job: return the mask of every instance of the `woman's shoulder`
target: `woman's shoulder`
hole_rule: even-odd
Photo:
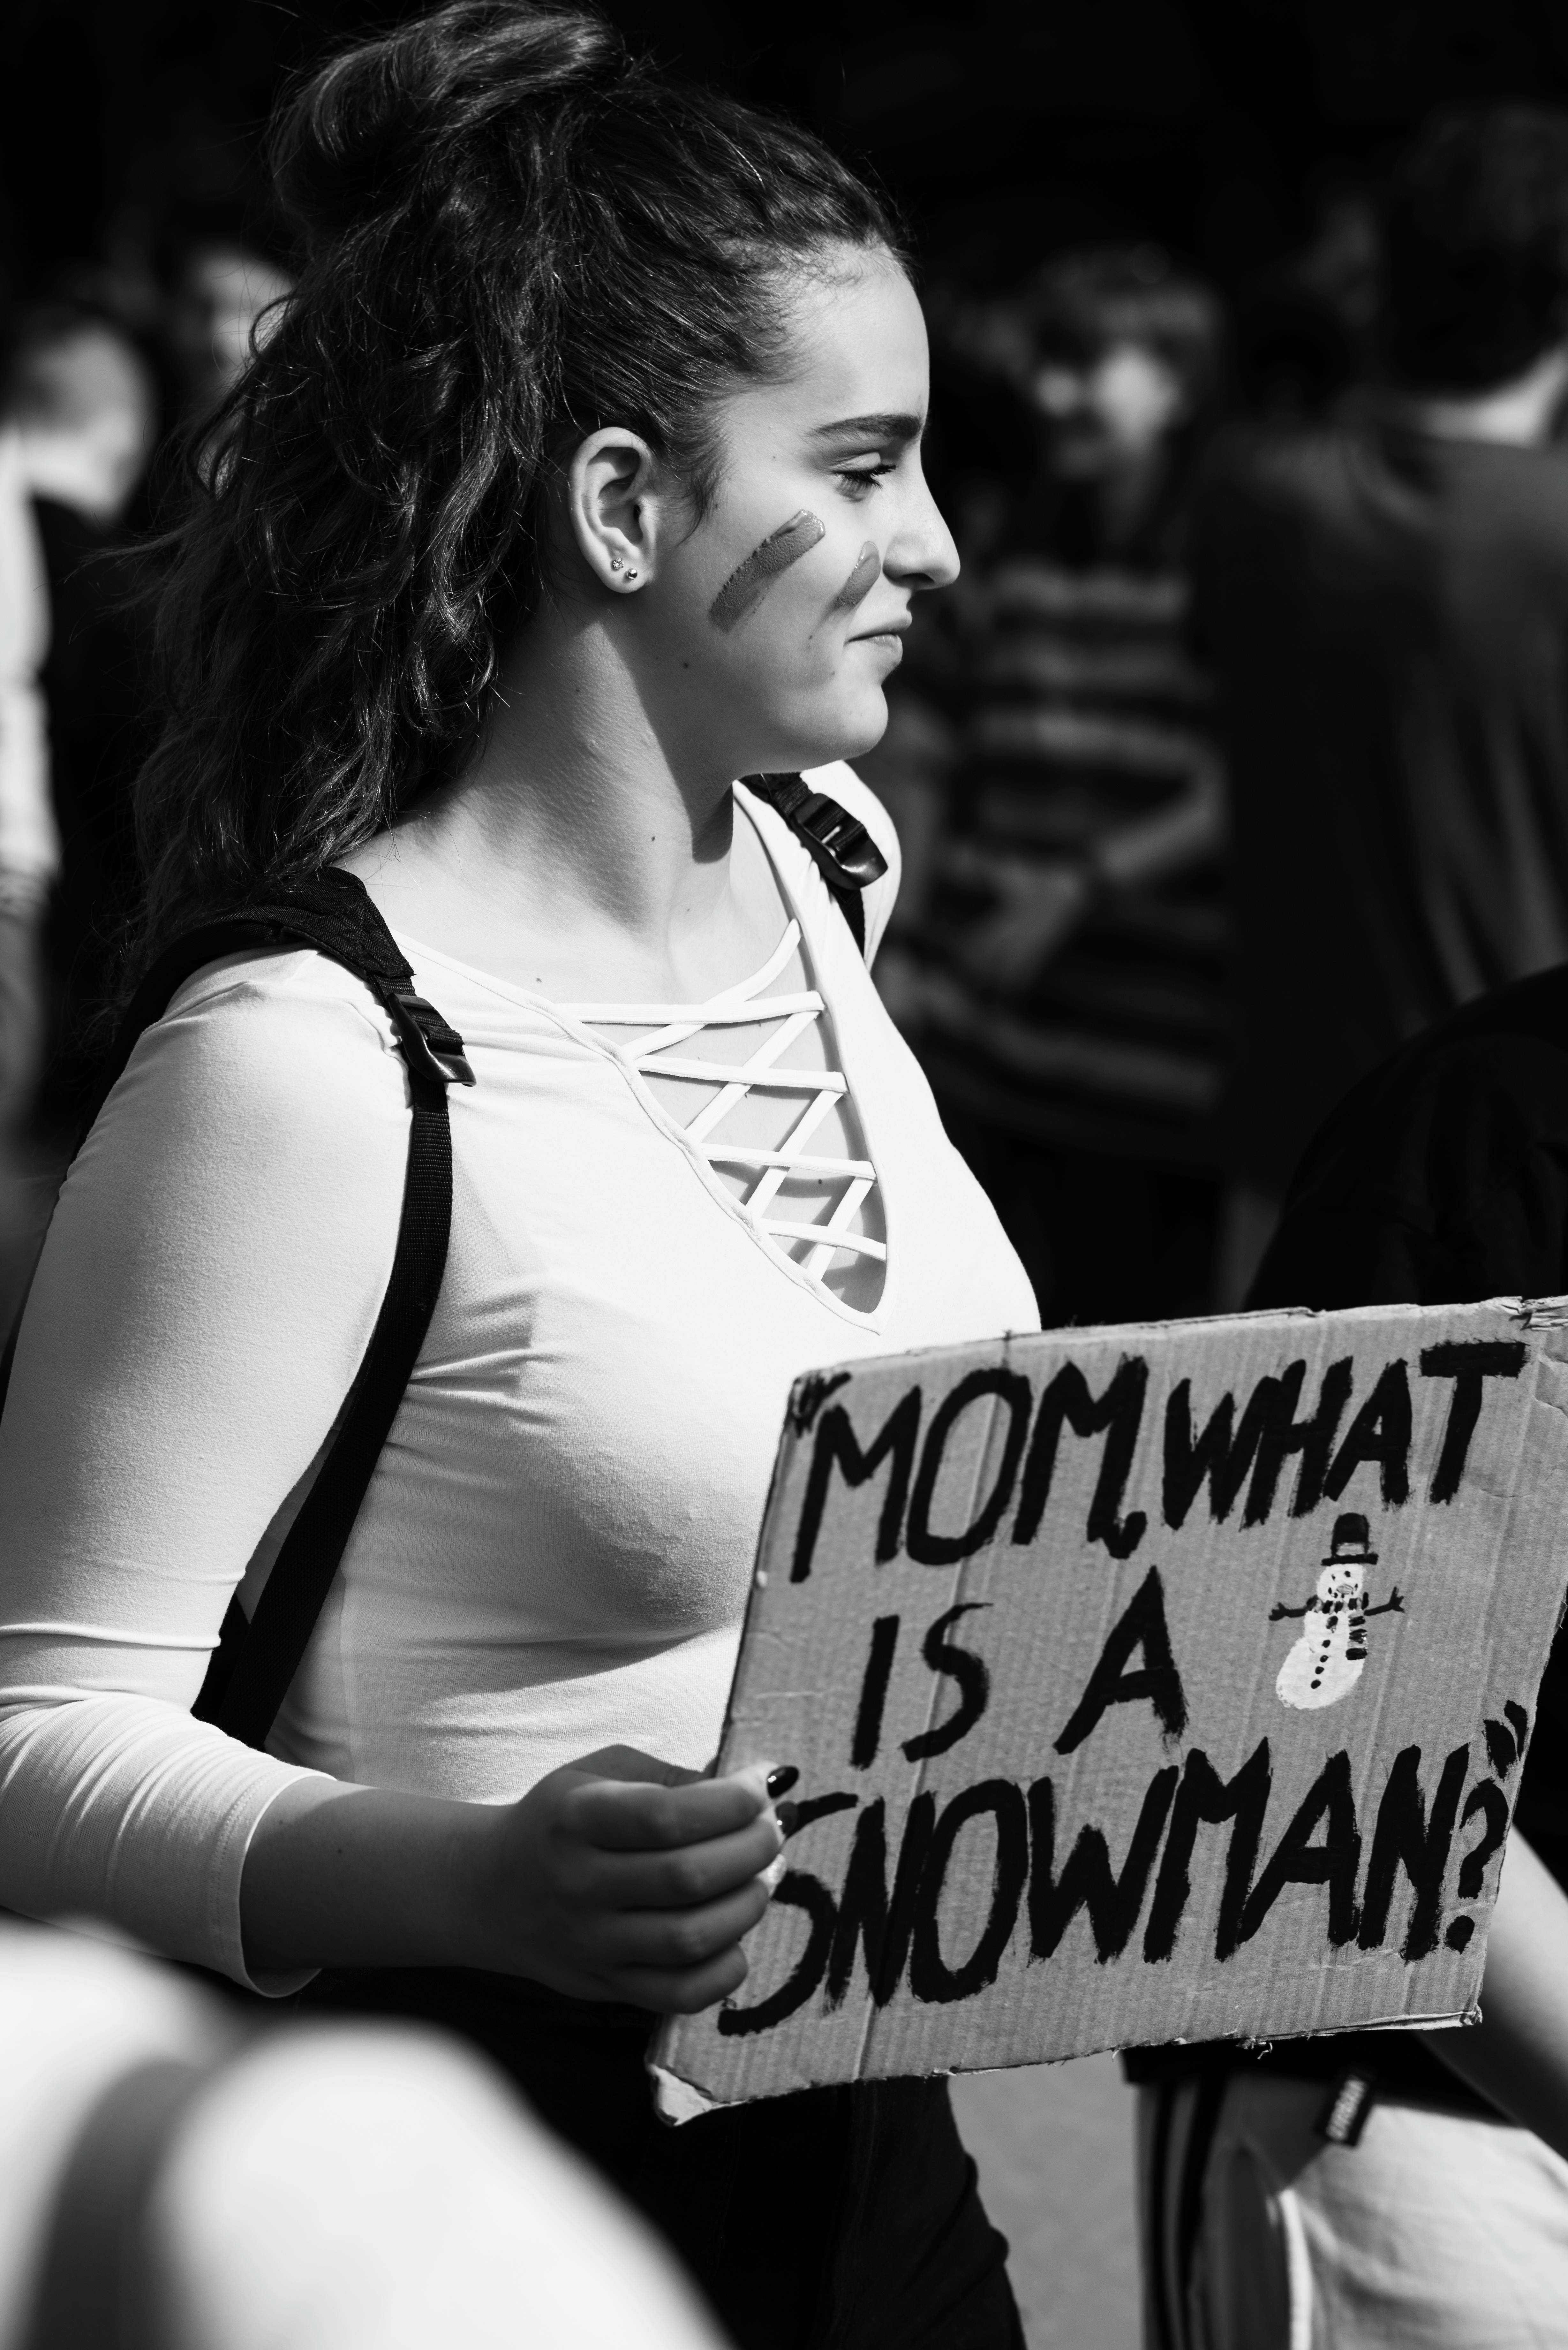
[[[234,1175],[295,1176],[305,1162],[328,1168],[360,1153],[368,1128],[400,1143],[407,1115],[403,1071],[388,1021],[365,986],[346,970],[307,949],[232,954],[203,967],[178,988],[165,1013],[140,1035],[99,1119],[98,1139],[163,1154],[212,1159]]]
[[[224,955],[197,971],[176,990],[162,1015],[145,1031],[135,1050],[141,1057],[165,1055],[216,1072],[232,1067],[252,1089],[268,1092],[274,1081],[296,1093],[304,1082],[331,1083],[335,1076],[400,1067],[390,1022],[366,985],[344,966],[309,949],[281,949]]]
[[[394,1043],[389,1023],[366,985],[340,963],[310,949],[248,949],[217,958],[194,972],[174,991],[161,1020],[196,1021],[219,1027],[254,1025],[260,1035],[316,1013],[347,1035],[354,1033],[352,1023],[391,1050]]]

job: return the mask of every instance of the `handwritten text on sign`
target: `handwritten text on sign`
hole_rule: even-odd
[[[870,1361],[801,1382],[791,1400],[721,1764],[763,1759],[797,1767],[788,1870],[750,1945],[752,1976],[727,2008],[664,2027],[657,2064],[711,2100],[763,2095],[812,2082],[1044,2060],[1111,2045],[1458,2018],[1474,2007],[1496,1878],[1541,1676],[1568,1576],[1556,1530],[1568,1503],[1568,1334],[1554,1313],[1492,1306],[1288,1315],[1030,1337]]]

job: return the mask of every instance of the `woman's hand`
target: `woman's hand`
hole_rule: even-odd
[[[347,1785],[321,1776],[302,1779],[283,1791],[259,1821],[245,1860],[240,1898],[244,1951],[252,1974],[277,1979],[324,1967],[462,1966],[526,1976],[580,1999],[623,2001],[659,2012],[693,2012],[731,1994],[747,1973],[740,1939],[763,1915],[771,1888],[764,1877],[784,1841],[767,1794],[765,1763],[714,1780],[623,1747],[612,1747],[555,1771],[515,1804],[496,1805]]]
[[[479,1908],[492,1949],[478,1963],[527,1976],[579,1999],[622,2001],[662,2012],[695,2012],[734,1992],[748,1970],[741,1941],[767,1907],[770,1889],[763,1874],[783,1849],[784,1836],[766,1794],[766,1765],[753,1765],[722,1779],[706,1778],[618,1745],[558,1769],[495,1817],[495,1838]]]

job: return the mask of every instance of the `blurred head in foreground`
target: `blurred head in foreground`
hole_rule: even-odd
[[[244,2029],[188,1975],[109,1945],[87,1920],[73,1933],[0,1918],[0,2027],[10,2059],[0,2119],[0,2336],[36,2345],[135,2343],[154,2350],[418,2350],[440,2343],[519,2350],[724,2350],[720,2334],[682,2272],[641,2220],[471,2052],[430,2032],[400,2025],[278,2022]]]

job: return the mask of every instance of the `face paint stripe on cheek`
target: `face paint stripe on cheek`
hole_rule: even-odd
[[[753,609],[773,580],[816,545],[826,535],[826,525],[810,510],[802,510],[762,542],[726,580],[710,608],[710,621],[723,633],[731,630]]]
[[[853,609],[868,593],[881,574],[882,565],[879,551],[874,543],[867,542],[857,563],[834,601],[834,609]]]

